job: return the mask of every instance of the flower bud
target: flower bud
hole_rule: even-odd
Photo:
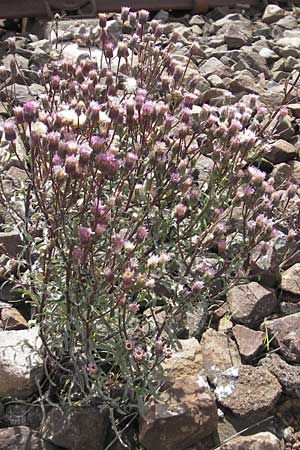
[[[5,140],[8,141],[13,141],[15,140],[17,136],[16,135],[15,125],[13,121],[9,120],[11,121],[8,121],[4,122],[4,132]]]
[[[79,230],[79,234],[80,240],[83,245],[86,245],[90,240],[92,233],[91,229],[87,227],[80,227]]]
[[[106,27],[107,19],[107,17],[105,13],[99,13],[98,15],[99,21],[99,25],[102,29]]]

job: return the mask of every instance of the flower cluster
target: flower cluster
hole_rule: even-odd
[[[98,28],[90,31],[82,29],[77,37],[81,45],[98,45],[102,56],[98,61],[88,56],[75,65],[59,58],[40,70],[39,75],[46,92],[36,101],[14,107],[14,117],[4,124],[4,136],[12,155],[17,155],[31,182],[30,199],[34,213],[26,220],[27,236],[35,224],[42,224],[45,231],[37,268],[41,276],[32,275],[37,301],[36,307],[44,343],[50,358],[59,367],[66,363],[68,398],[100,396],[109,377],[119,380],[135,392],[147,395],[156,384],[163,359],[171,356],[178,326],[176,318],[189,307],[224,294],[218,281],[230,282],[242,276],[243,263],[253,248],[273,237],[276,230],[276,209],[289,202],[296,190],[291,188],[285,193],[276,187],[273,180],[258,167],[266,151],[260,131],[264,125],[266,114],[256,104],[256,97],[250,95],[237,105],[217,108],[201,103],[196,78],[186,77],[189,62],[197,52],[195,44],[191,48],[186,68],[175,58],[177,35],[164,36],[164,26],[155,20],[148,22],[148,11],[134,13],[123,7],[120,21],[129,34],[120,34],[118,43],[113,41],[107,30],[107,17],[100,13]],[[241,214],[238,232],[242,235],[237,251],[231,217],[240,207]],[[27,154],[22,161],[18,155],[16,138],[22,141]],[[201,159],[209,162],[209,171],[201,170]],[[164,318],[157,321],[156,314],[160,307]],[[125,409],[127,399],[119,401]]]

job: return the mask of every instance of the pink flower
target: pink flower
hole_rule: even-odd
[[[85,245],[86,244],[89,242],[91,237],[92,233],[91,229],[87,227],[80,227],[79,230],[79,234],[81,243]]]

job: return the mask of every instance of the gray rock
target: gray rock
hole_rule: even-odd
[[[233,22],[224,26],[219,32],[220,33],[224,34],[224,42],[228,45],[228,49],[238,49],[243,46],[248,45],[251,41],[252,36],[251,29],[248,24],[242,26],[245,22]]]
[[[290,48],[300,50],[300,36],[298,37],[284,37],[277,40],[277,45],[281,46],[282,47]]]
[[[175,379],[168,388],[160,394],[159,401],[145,405],[144,413],[140,420],[139,442],[148,449],[163,450],[173,450],[181,448],[186,448],[198,442],[216,430],[217,426],[217,409],[214,397],[209,388],[207,383],[203,382],[197,377],[187,375],[183,377]]]
[[[277,379],[281,385],[285,394],[293,397],[300,398],[300,366],[297,366],[289,364],[285,361],[278,355],[274,353],[271,353],[261,360],[259,364],[262,366],[267,368]]]
[[[94,407],[76,407],[66,406],[61,409],[54,407],[47,415],[41,429],[41,433],[44,439],[67,450],[81,450],[85,449],[94,450],[103,450],[108,427],[109,420],[107,411],[101,411]]]
[[[300,313],[295,313],[287,316],[272,320],[267,322],[267,326],[268,332],[271,338],[272,338],[271,345],[279,349],[279,353],[283,355],[286,361],[293,363],[300,363]]]
[[[230,89],[232,93],[246,93],[263,94],[264,90],[259,86],[254,78],[248,71],[244,70],[234,76],[234,77],[230,84],[229,89]]]
[[[36,431],[34,431],[27,427],[21,426],[16,427],[12,427],[8,428],[0,429],[0,450],[61,450],[57,447],[52,445],[45,442],[41,439]]]
[[[201,65],[199,69],[201,75],[205,77],[213,74],[217,75],[221,77],[229,76],[232,74],[231,70],[215,57],[211,57],[213,58],[210,58]]]
[[[1,333],[0,348],[0,396],[5,397],[25,398],[34,393],[37,389],[36,381],[41,381],[43,364],[42,351],[42,343],[38,336],[38,328],[32,328],[28,330],[12,331],[6,331]]]
[[[258,324],[271,314],[276,310],[278,303],[274,290],[265,288],[256,282],[250,282],[250,283],[238,285],[229,289],[227,296],[227,301],[228,301],[232,316],[232,320],[241,324],[253,326]]]

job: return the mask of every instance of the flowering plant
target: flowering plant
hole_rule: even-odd
[[[28,279],[23,275],[22,282],[31,296],[47,356],[49,374],[56,381],[60,395],[68,400],[84,403],[96,398],[124,412],[157,392],[164,359],[171,356],[187,311],[202,303],[207,313],[208,306],[225,293],[228,283],[238,281],[247,275],[246,262],[252,249],[260,245],[259,257],[267,252],[268,242],[276,234],[276,224],[296,190],[291,186],[287,192],[274,187],[274,181],[258,168],[259,162],[266,152],[266,112],[257,105],[257,97],[250,95],[236,106],[212,107],[201,103],[197,76],[189,72],[189,63],[198,55],[197,45],[192,45],[184,66],[176,60],[177,32],[165,37],[163,25],[154,20],[149,23],[147,10],[134,13],[123,7],[120,21],[131,31],[120,35],[117,43],[108,35],[106,15],[100,14],[98,28],[78,35],[81,45],[98,46],[102,52],[99,62],[88,56],[75,65],[59,57],[40,70],[39,76],[46,92],[37,99],[14,108],[13,117],[4,124],[3,136],[11,157],[16,157],[26,172],[29,181],[23,195],[26,204],[23,233],[27,241],[26,262],[30,270]],[[242,211],[237,229],[233,220],[237,210]],[[205,161],[209,164],[206,172],[198,164]],[[1,81],[8,69],[0,68]],[[22,143],[24,154],[20,154],[18,143]],[[35,252],[39,257],[32,263]]]

